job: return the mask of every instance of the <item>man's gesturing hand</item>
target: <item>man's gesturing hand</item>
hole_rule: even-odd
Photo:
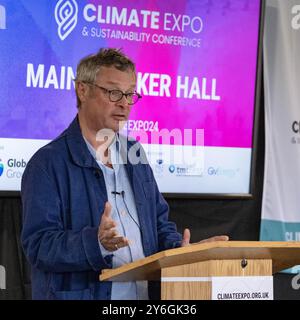
[[[122,247],[129,245],[129,242],[127,238],[118,235],[118,233],[116,229],[117,223],[112,219],[111,214],[111,210],[112,208],[109,202],[106,202],[104,210],[98,230],[98,237],[101,244],[105,249],[109,251],[113,251],[117,250]]]

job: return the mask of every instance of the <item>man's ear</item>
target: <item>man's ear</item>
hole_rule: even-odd
[[[89,86],[81,82],[76,82],[75,88],[76,88],[77,95],[82,104],[84,102],[85,102],[88,96],[89,92]]]

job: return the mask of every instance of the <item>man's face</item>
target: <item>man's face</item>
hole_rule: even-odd
[[[120,123],[127,121],[131,108],[124,95],[121,100],[117,102],[111,102],[109,98],[109,93],[97,87],[81,83],[78,87],[78,91],[80,95],[81,105],[79,112],[80,118],[84,120],[84,125],[88,126],[89,129],[97,132],[101,129],[110,129],[116,132],[119,130]],[[107,67],[101,66],[94,83],[99,86],[109,90],[119,90],[125,93],[134,92],[136,87],[136,76],[134,72],[130,70],[125,71],[121,71],[113,67]]]

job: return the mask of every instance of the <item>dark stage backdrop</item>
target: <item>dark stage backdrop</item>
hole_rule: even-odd
[[[226,234],[230,236],[231,240],[259,240],[261,205],[263,181],[264,161],[264,118],[263,101],[261,101],[261,105],[259,113],[259,124],[255,178],[254,194],[253,199],[220,200],[188,199],[168,199],[170,206],[170,218],[177,223],[178,229],[180,232],[186,227],[191,228],[193,242],[218,234]],[[6,270],[6,290],[0,290],[0,299],[30,299],[30,271],[21,249],[20,242],[21,218],[21,201],[19,197],[16,198],[0,198],[0,265],[4,266]],[[292,290],[291,283],[292,276],[285,274],[277,274],[274,278],[274,293],[275,299],[300,299],[300,290]]]

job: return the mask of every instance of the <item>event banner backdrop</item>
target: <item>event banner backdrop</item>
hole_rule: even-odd
[[[196,133],[185,143],[185,151],[200,150],[203,145],[206,151],[204,165],[201,152],[196,164],[190,165],[167,162],[166,149],[154,147],[147,153],[162,192],[219,193],[249,193],[258,45],[261,0],[220,0],[216,1],[198,0],[155,1],[151,0],[0,0],[0,95],[1,99],[0,130],[0,190],[18,190],[22,173],[31,155],[40,147],[54,138],[66,128],[77,112],[74,85],[77,64],[82,57],[96,52],[102,47],[122,48],[137,64],[137,90],[143,97],[132,109],[131,116],[125,127],[131,133],[144,133],[139,140],[146,146],[151,144],[155,132],[164,130],[181,132],[200,129],[199,140]],[[158,143],[165,147],[171,145],[181,154],[182,139]]]
[[[267,0],[264,35],[264,68],[266,143],[265,172],[262,211],[261,240],[276,241],[300,241],[300,198],[299,194],[300,186],[300,92],[299,88],[300,78],[300,0]]]

